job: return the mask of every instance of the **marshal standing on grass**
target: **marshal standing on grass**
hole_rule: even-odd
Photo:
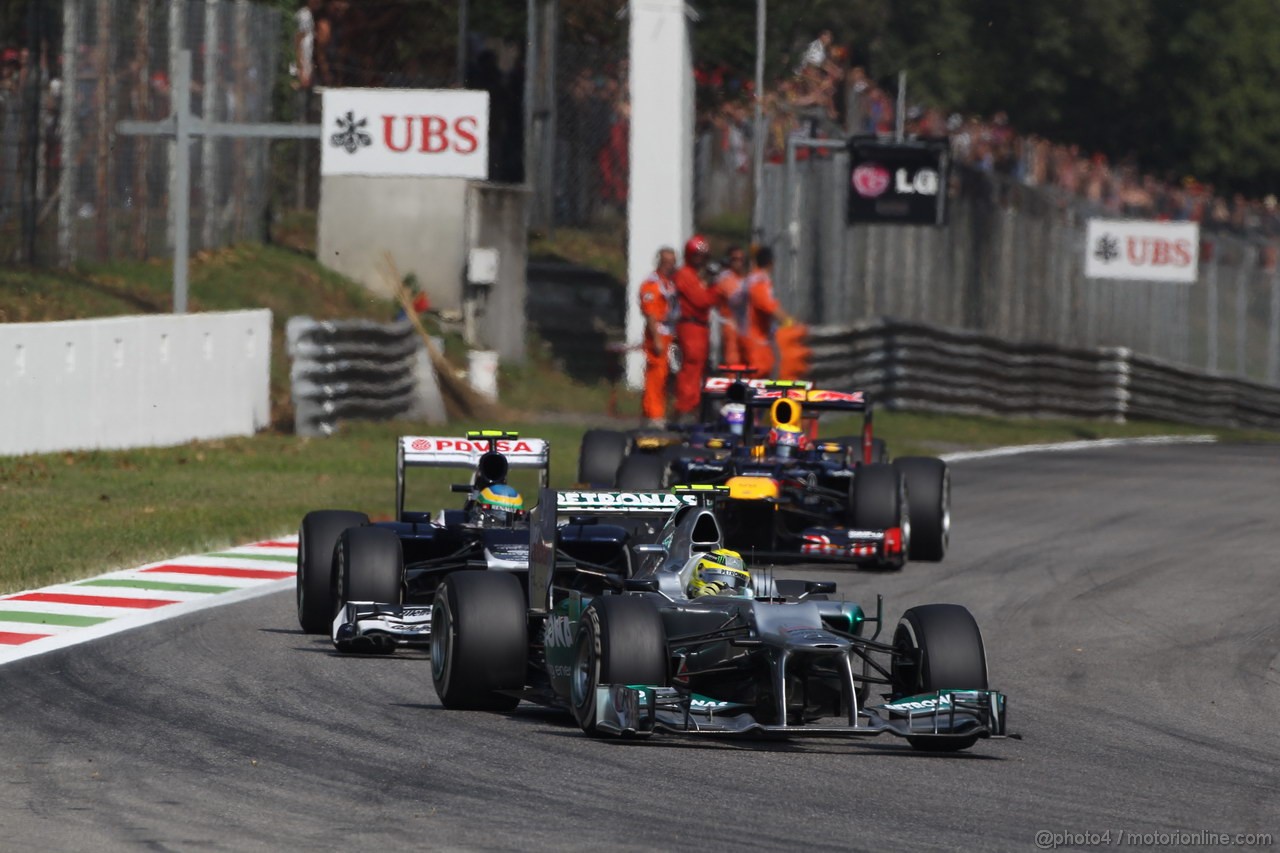
[[[681,353],[681,365],[676,381],[675,411],[678,421],[693,415],[699,404],[710,341],[709,334],[710,312],[718,298],[715,289],[709,285],[701,275],[709,254],[708,242],[700,235],[695,235],[686,242],[684,253],[685,264],[676,272],[675,281],[679,312],[676,327],[676,337]]]
[[[668,352],[672,339],[672,325],[677,309],[675,284],[672,279],[676,266],[675,249],[664,247],[658,251],[655,270],[641,282],[639,294],[641,311],[645,322],[644,335],[645,373],[642,410],[647,426],[663,426],[665,422],[667,387],[669,372]]]
[[[755,370],[755,375],[761,377],[773,377],[776,364],[775,353],[775,332],[777,324],[788,325],[794,321],[781,307],[774,295],[771,275],[773,266],[773,252],[768,246],[761,246],[755,252],[755,267],[746,280],[747,304],[747,326],[743,348],[746,352],[748,364]]]
[[[742,346],[743,335],[746,329],[747,293],[745,284],[746,264],[746,251],[738,245],[731,245],[726,254],[727,265],[715,280],[721,326],[721,364],[746,364],[747,355]]]

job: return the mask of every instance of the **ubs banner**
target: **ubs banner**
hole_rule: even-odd
[[[849,140],[850,176],[848,191],[847,218],[849,223],[913,224],[946,225],[949,152],[947,140],[924,140],[905,142],[880,141],[873,137],[855,137]]]
[[[327,89],[324,93],[321,175],[421,176],[469,178],[483,180],[488,178],[489,93],[463,90]]]
[[[1199,240],[1198,224],[1134,220],[1089,219],[1087,230],[1085,272],[1087,277],[1094,278],[1195,283],[1197,276]]]

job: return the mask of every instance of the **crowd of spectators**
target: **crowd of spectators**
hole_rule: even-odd
[[[1054,189],[1065,197],[1077,197],[1101,212],[1113,215],[1196,222],[1271,237],[1280,236],[1280,208],[1274,195],[1252,200],[1239,193],[1228,196],[1217,194],[1213,186],[1188,176],[1173,180],[1145,173],[1134,157],[1114,163],[1104,154],[1082,151],[1078,145],[1056,143],[1034,134],[1019,134],[1003,111],[989,118],[948,113],[936,108],[910,105],[902,118],[906,135],[950,138],[953,161],[1030,186]],[[863,67],[851,64],[849,51],[836,43],[828,29],[806,47],[798,64],[765,92],[762,101],[767,125],[766,160],[779,163],[784,158],[788,136],[840,139],[852,135],[892,135],[896,129],[896,93],[879,84]],[[726,68],[699,67],[695,75],[703,108],[699,115],[700,131],[712,133],[723,164],[744,174],[750,173],[754,113],[753,84]],[[799,148],[796,155],[803,160],[809,151]]]
[[[28,62],[26,50],[13,47],[0,48],[0,225],[16,216],[20,199],[19,153],[24,142],[22,121],[27,90]]]
[[[630,105],[627,84],[629,65],[625,59],[606,58],[599,49],[586,47],[562,51],[562,68],[567,80],[559,98],[557,120],[557,137],[561,147],[557,157],[559,171],[555,188],[557,213],[559,220],[576,223],[606,217],[619,218],[625,216],[629,182]]]
[[[1241,233],[1260,233],[1268,237],[1280,236],[1280,208],[1274,195],[1252,200],[1238,192],[1228,196],[1216,193],[1214,186],[1189,176],[1178,179],[1163,179],[1143,171],[1136,157],[1114,162],[1104,154],[1083,152],[1078,145],[1056,143],[1035,134],[1017,134],[1003,112],[989,119],[955,113],[947,116],[936,110],[919,110],[907,124],[908,131],[923,136],[949,136],[954,160],[986,172],[1005,176],[1025,186],[1050,188],[1067,196],[1083,199],[1095,210],[1111,215],[1174,221],[1192,221]]]
[[[37,177],[36,193],[44,193],[49,171],[57,168],[58,149],[55,141],[57,106],[61,91],[61,82],[57,76],[57,56],[50,58],[41,53],[39,61],[33,61],[31,53],[26,47],[0,46],[0,229],[13,226],[21,210],[26,179]],[[30,149],[33,139],[31,123],[34,106],[38,117],[40,133],[34,136],[37,146],[35,153]],[[33,105],[32,98],[40,100],[38,105]]]

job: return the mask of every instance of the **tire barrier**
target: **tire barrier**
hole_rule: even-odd
[[[384,420],[403,418],[442,422],[444,413],[438,385],[422,342],[409,320],[383,324],[365,320],[318,321],[306,316],[290,318],[286,331],[288,349],[291,360],[291,393],[295,414],[295,433],[304,436],[328,435],[335,431],[340,421],[353,419]]]
[[[809,378],[822,385],[864,389],[886,408],[944,413],[1121,420],[1145,418],[1208,426],[1280,429],[1280,387],[1183,367],[1122,348],[1075,349],[1046,344],[1012,343],[978,333],[886,319],[852,326],[810,326],[808,344],[812,354]]]

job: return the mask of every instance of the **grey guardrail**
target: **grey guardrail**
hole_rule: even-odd
[[[366,320],[318,321],[306,316],[290,318],[285,331],[291,363],[291,393],[295,414],[295,432],[301,436],[330,435],[340,421],[354,419],[381,420],[403,418],[437,421],[444,417],[435,378],[422,342],[409,320],[383,324]]]
[[[1280,388],[1179,366],[1123,348],[1073,349],[1044,344],[1013,343],[972,332],[887,319],[850,326],[811,326],[808,341],[812,354],[810,377],[821,385],[862,388],[887,407],[922,411],[1020,416],[1054,416],[1121,420],[1137,417],[1213,426],[1280,429]]]

